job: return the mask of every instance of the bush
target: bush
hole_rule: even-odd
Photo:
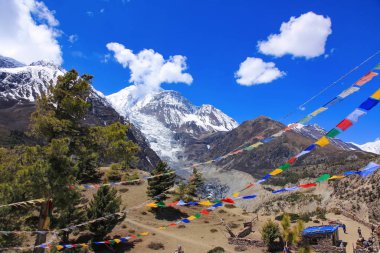
[[[221,209],[217,212],[221,214],[222,214],[226,213],[226,211],[222,209]]]
[[[107,170],[105,174],[107,179],[110,181],[120,181],[123,176],[124,172],[123,174],[121,166],[120,164],[112,164],[109,170]]]
[[[210,230],[211,233],[216,233],[218,230],[214,228],[213,228],[211,229]]]
[[[225,252],[224,248],[223,248],[219,246],[217,247],[216,247],[208,251],[207,253],[224,253]]]
[[[164,245],[162,244],[164,243],[158,242],[151,242],[146,246],[149,248],[154,250],[165,249]]]
[[[261,230],[261,232],[262,240],[268,245],[272,244],[274,241],[275,240],[280,237],[280,230],[278,224],[269,219],[268,219],[266,223],[263,226]]]
[[[177,228],[180,229],[186,228],[186,226],[182,224],[180,225],[178,225]]]
[[[243,245],[237,245],[239,246],[235,246],[234,250],[238,252],[242,252],[247,250],[248,249],[247,246]]]
[[[225,208],[231,209],[236,208],[236,206],[232,204],[225,204],[225,206],[224,204]]]
[[[241,225],[231,222],[227,224],[229,225],[228,226],[233,229],[237,228]]]

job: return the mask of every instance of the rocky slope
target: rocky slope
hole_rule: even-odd
[[[147,138],[152,148],[164,159],[168,161],[175,167],[179,167],[184,160],[184,152],[187,145],[200,138],[205,135],[217,132],[225,132],[234,129],[239,124],[235,121],[213,106],[209,105],[196,106],[192,104],[178,92],[174,91],[163,90],[136,99],[133,95],[137,87],[133,85],[124,89],[117,93],[107,96],[108,100],[119,114],[127,118],[140,129]]]
[[[35,101],[38,95],[47,90],[48,85],[55,83],[58,76],[64,74],[65,70],[50,63],[42,61],[33,63],[31,65],[25,66],[12,59],[4,57],[0,57],[0,131],[1,135],[0,140],[0,144],[7,145],[14,143],[26,142],[31,141],[22,133],[27,130],[30,114],[35,110]],[[111,107],[109,103],[101,93],[92,88],[90,96],[90,101],[92,105],[89,113],[86,117],[86,123],[93,125],[103,125],[118,121],[124,121],[124,119]],[[128,137],[139,145],[141,150],[138,154],[140,161],[139,167],[151,170],[159,160],[157,154],[152,150],[139,130],[131,124],[131,128],[128,133]]]

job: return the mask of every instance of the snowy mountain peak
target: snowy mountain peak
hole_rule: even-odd
[[[378,154],[380,155],[380,139],[376,139],[375,141],[366,143],[361,145],[359,144],[355,144],[355,143],[353,144],[357,146],[361,149],[365,151],[373,153]]]
[[[0,68],[8,68],[21,67],[26,65],[24,64],[23,64],[14,59],[8,57],[2,56],[0,54]]]

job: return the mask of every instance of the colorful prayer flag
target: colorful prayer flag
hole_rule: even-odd
[[[343,131],[347,130],[349,127],[353,125],[353,124],[350,120],[346,119],[344,119],[335,127],[338,128]]]
[[[327,110],[327,108],[325,107],[320,107],[320,108],[314,111],[309,115],[311,115],[315,117],[316,116],[320,113]]]
[[[369,97],[371,98],[369,98],[360,105],[359,108],[362,109],[369,111],[370,110],[379,103],[379,100],[377,100],[373,98]]]
[[[330,174],[325,174],[321,175],[318,179],[317,177],[316,182],[320,183],[321,182],[329,180],[330,176]]]
[[[277,175],[283,172],[283,170],[278,168],[276,169],[269,173],[269,174],[273,176],[276,175]]]
[[[356,82],[355,84],[360,85],[360,86],[363,85],[369,81],[373,79],[372,78],[378,75],[378,73],[371,71],[365,75]]]
[[[348,115],[347,118],[349,120],[353,123],[356,123],[359,119],[361,117],[366,114],[366,112],[357,108],[353,111],[353,112]]]
[[[329,144],[329,139],[327,137],[323,136],[322,136],[319,140],[314,143],[321,147],[323,147]]]
[[[329,131],[326,135],[326,136],[330,138],[334,138],[341,133],[340,132],[338,129],[334,128],[333,129]]]

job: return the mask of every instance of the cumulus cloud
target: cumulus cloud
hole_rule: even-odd
[[[245,86],[249,86],[261,84],[269,83],[285,75],[285,72],[280,71],[275,65],[275,63],[271,62],[264,62],[261,58],[247,57],[246,60],[241,63],[239,70],[235,74],[236,81],[237,83]]]
[[[186,57],[181,55],[170,56],[167,60],[160,54],[151,49],[145,49],[136,54],[131,50],[118,43],[113,42],[106,45],[107,49],[113,52],[115,60],[125,68],[129,68],[130,72],[131,72],[129,81],[137,86],[136,92],[138,93],[137,96],[143,96],[149,93],[159,90],[162,83],[180,83],[191,84],[193,80],[192,75],[183,72],[187,70]]]
[[[27,64],[38,60],[48,60],[60,65],[62,61],[61,47],[58,43],[57,38],[61,32],[56,28],[59,24],[58,20],[54,17],[54,12],[49,10],[43,2],[32,0],[6,0],[0,2],[0,55],[14,58]]]
[[[308,12],[298,17],[291,17],[289,21],[281,24],[280,30],[280,34],[271,34],[266,41],[258,41],[258,48],[261,53],[278,57],[288,54],[298,57],[312,58],[324,54],[325,50],[325,46],[328,36],[332,33],[331,26],[331,21],[329,17],[325,17],[322,15],[318,15],[312,12]]]

